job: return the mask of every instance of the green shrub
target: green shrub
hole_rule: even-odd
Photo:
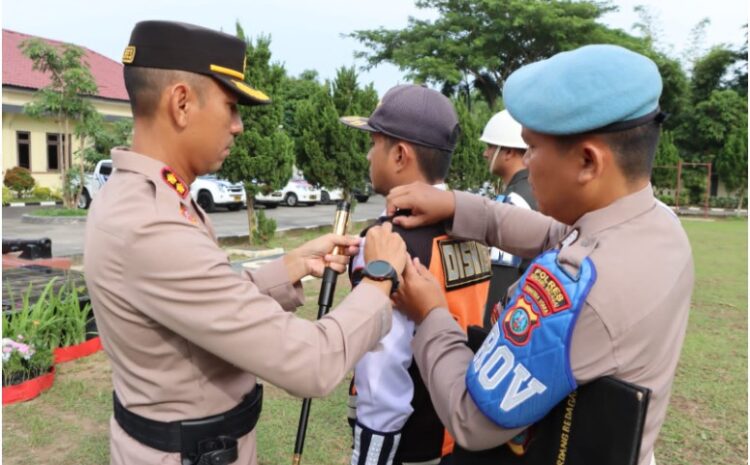
[[[735,197],[709,197],[709,206],[713,208],[736,209],[739,203],[739,198]],[[743,198],[743,207],[747,208],[747,200]]]
[[[266,217],[265,213],[261,210],[256,210],[256,216],[257,222],[256,229],[253,233],[253,244],[267,244],[274,235],[277,225],[276,221],[274,219]]]
[[[656,197],[664,203],[669,206],[675,206],[675,200],[674,195],[670,194],[661,194]],[[689,204],[690,197],[689,192],[681,191],[680,194],[680,206],[685,206]]]
[[[13,195],[8,187],[7,187],[3,185],[2,190],[2,204],[6,204],[10,203],[13,199]]]
[[[33,211],[31,215],[35,216],[52,217],[87,217],[88,210],[81,209],[75,208],[53,207],[49,207],[47,208],[40,208]]]
[[[36,183],[29,170],[22,167],[15,167],[7,170],[4,179],[4,185],[16,193],[16,197],[19,198],[33,189]]]
[[[32,190],[32,195],[35,199],[42,200],[53,200],[54,198],[53,194],[51,189],[47,187],[37,186]]]

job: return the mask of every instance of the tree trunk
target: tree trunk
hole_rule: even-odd
[[[251,246],[254,242],[253,239],[253,235],[257,228],[257,223],[254,206],[254,196],[252,192],[245,188],[247,203],[247,208],[248,230],[249,232],[248,237],[248,241]]]
[[[740,212],[743,206],[746,189],[741,189],[737,192],[739,192],[739,199],[735,214],[737,215],[735,216],[740,216]]]
[[[61,171],[64,206],[66,208],[73,208],[74,206],[71,196],[70,187],[68,183],[67,175],[69,168],[68,164],[69,156],[68,144],[70,140],[69,127],[70,125],[68,117],[64,118],[64,131],[61,143],[62,145],[62,160],[60,164]]]
[[[84,172],[84,163],[83,156],[79,156],[79,164],[78,183],[76,189],[72,193],[73,200],[72,205],[73,208],[77,208],[80,196],[83,190],[84,186],[85,179]],[[85,140],[85,136],[80,134],[79,138],[80,144],[82,150]]]

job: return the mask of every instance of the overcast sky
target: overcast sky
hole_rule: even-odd
[[[306,69],[316,69],[323,78],[333,77],[337,67],[364,64],[353,59],[353,51],[363,49],[357,42],[341,35],[358,29],[401,28],[405,26],[410,15],[425,19],[434,18],[434,13],[416,9],[410,0],[132,0],[124,1],[90,0],[2,0],[2,28],[48,38],[70,42],[89,48],[119,61],[133,26],[137,21],[149,19],[177,20],[234,33],[236,20],[240,21],[248,35],[263,33],[272,35],[273,60],[282,62],[290,74],[295,75]],[[621,11],[606,15],[603,22],[629,32],[637,17],[632,10],[635,5],[644,4],[659,18],[665,47],[671,47],[672,56],[679,57],[687,46],[690,30],[703,18],[709,17],[711,22],[706,31],[706,47],[720,43],[738,44],[745,38],[742,26],[747,23],[747,0],[615,0]],[[401,72],[392,65],[382,65],[369,72],[363,72],[359,82],[373,82],[381,95],[390,87],[404,80]]]

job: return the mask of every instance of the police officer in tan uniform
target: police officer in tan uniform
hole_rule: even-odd
[[[608,375],[651,389],[638,464],[654,463],[654,445],[666,414],[672,383],[686,329],[694,276],[691,249],[684,231],[675,215],[655,199],[650,182],[651,167],[663,117],[657,104],[663,86],[656,65],[646,57],[614,45],[590,45],[520,68],[509,77],[504,87],[504,100],[511,115],[523,125],[523,136],[529,147],[525,157],[530,180],[541,213],[515,208],[460,192],[443,192],[419,183],[393,189],[388,198],[388,214],[398,209],[411,209],[411,216],[397,218],[396,222],[407,227],[446,221],[452,236],[478,240],[528,258],[536,257],[523,277],[511,290],[509,302],[476,356],[464,343],[466,337],[448,313],[431,277],[422,267],[408,264],[396,303],[418,324],[413,346],[415,358],[441,420],[462,447],[474,450],[498,447],[541,418],[578,386]]]
[[[257,464],[254,429],[263,397],[259,377],[301,397],[323,397],[335,387],[363,354],[373,349],[391,327],[390,289],[406,262],[405,243],[386,226],[376,228],[367,236],[366,261],[382,260],[388,275],[369,277],[330,314],[317,322],[301,319],[288,312],[302,304],[301,277],[310,274],[320,277],[326,265],[343,272],[349,256],[358,252],[359,239],[330,234],[311,241],[255,271],[234,272],[220,247],[208,216],[191,199],[188,188],[197,175],[217,170],[229,153],[233,140],[243,129],[237,106],[270,103],[267,96],[244,82],[245,43],[235,37],[188,24],[154,21],[137,23],[123,57],[125,81],[134,114],[133,148],[115,150],[112,154],[115,170],[91,207],[87,223],[84,260],[85,274],[104,348],[111,361],[114,398],[110,448],[112,464]],[[338,245],[346,254],[337,257],[330,253]]]

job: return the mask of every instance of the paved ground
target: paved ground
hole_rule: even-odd
[[[47,237],[52,239],[53,256],[68,256],[82,254],[85,223],[71,224],[33,224],[22,222],[21,217],[39,207],[2,207],[2,239],[33,239]],[[276,220],[278,230],[333,224],[335,205],[319,205],[311,207],[279,207],[275,209],[265,210],[267,216]],[[220,210],[210,215],[219,237],[247,236],[247,218],[246,209],[235,212]],[[384,197],[374,196],[366,203],[357,204],[354,216],[355,221],[375,218],[380,215],[384,208]]]

